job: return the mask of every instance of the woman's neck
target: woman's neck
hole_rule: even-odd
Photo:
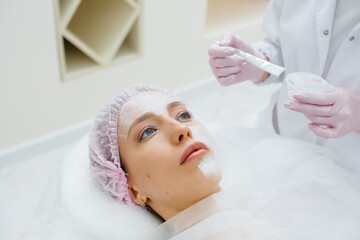
[[[148,205],[162,218],[166,221],[171,218],[175,216],[186,209],[206,198],[209,196],[222,190],[220,186],[216,185],[213,190],[206,195],[205,195],[201,198],[187,203],[183,203],[177,204],[177,207],[174,207],[175,204],[170,206],[162,205],[164,204],[157,204],[153,202],[149,201]]]

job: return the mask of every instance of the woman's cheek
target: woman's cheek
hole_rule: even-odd
[[[198,124],[200,125],[192,126],[190,127],[194,140],[202,142],[210,149],[210,153],[204,156],[202,160],[198,165],[199,170],[200,170],[205,177],[211,179],[221,179],[222,175],[222,170],[219,163],[220,156],[220,152],[219,148],[211,135],[207,130],[202,124]]]
[[[191,126],[189,127],[192,133],[192,136],[194,140],[202,142],[206,145],[211,149],[215,148],[216,146],[216,144],[214,140],[210,134],[204,126],[200,124],[200,125]]]

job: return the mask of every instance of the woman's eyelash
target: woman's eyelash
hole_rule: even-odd
[[[145,128],[141,131],[140,131],[138,139],[139,143],[140,142],[145,139],[149,137],[158,130],[156,129],[155,128],[151,126],[148,126]],[[148,134],[147,136],[143,136],[146,134]],[[148,131],[148,130],[152,130],[153,131]]]
[[[193,118],[193,113],[191,111],[187,110],[186,113],[188,113],[191,118]]]
[[[183,120],[187,120],[192,118],[192,115],[190,111],[183,111],[185,112],[180,112],[176,118],[178,120],[183,116],[187,116],[188,118],[187,119],[183,119]]]

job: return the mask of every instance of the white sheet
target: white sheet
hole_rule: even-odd
[[[207,125],[222,149],[222,163],[224,175],[221,184],[224,190],[217,199],[222,202],[220,208],[230,208],[232,213],[220,211],[203,221],[203,225],[198,225],[182,233],[178,231],[165,233],[160,229],[169,229],[167,223],[158,228],[161,222],[149,213],[141,209],[129,207],[117,202],[97,189],[88,172],[87,138],[85,137],[78,143],[61,166],[63,172],[59,171],[60,166],[54,166],[54,174],[49,181],[42,200],[29,227],[24,239],[140,239],[139,235],[149,238],[158,239],[159,235],[166,238],[166,234],[179,237],[187,235],[182,239],[187,239],[199,230],[211,233],[206,226],[213,226],[214,235],[207,236],[219,237],[219,233],[225,240],[225,234],[233,234],[232,230],[242,229],[243,233],[264,232],[266,236],[277,235],[276,229],[292,226],[287,228],[286,239],[295,239],[300,233],[299,226],[306,229],[301,229],[301,233],[310,233],[310,226],[305,224],[310,219],[318,221],[327,220],[336,217],[346,222],[349,229],[342,227],[342,231],[352,231],[352,223],[357,224],[360,214],[359,179],[350,172],[339,167],[334,161],[340,161],[328,150],[302,142],[264,133],[234,125]],[[326,230],[335,232],[329,236],[336,236],[337,226],[330,227],[334,222],[329,221]],[[324,211],[308,211],[316,206],[325,206]],[[237,219],[236,225],[226,225],[232,217]],[[321,239],[321,231],[312,235]],[[328,209],[335,209],[336,213],[326,213]],[[232,201],[228,201],[231,192],[234,192]],[[234,187],[230,187],[235,183],[239,184]],[[260,236],[256,239],[267,239]],[[325,194],[317,196],[318,192]],[[229,235],[230,240],[235,235]],[[182,228],[187,228],[186,223]]]
[[[247,157],[237,166],[237,184],[228,186],[235,177],[226,183],[222,192],[215,194],[184,211],[160,226],[148,237],[143,237],[139,239],[268,239],[291,240],[299,239],[314,240],[324,239],[329,240],[347,240],[360,239],[360,194],[355,184],[357,179],[348,171],[343,169],[333,162],[330,153],[321,148],[309,146],[305,143],[280,139],[263,140],[252,146],[246,153]],[[229,173],[235,169],[226,168]]]

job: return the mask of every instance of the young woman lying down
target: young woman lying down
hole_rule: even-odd
[[[144,235],[144,239],[304,239],[360,239],[360,201],[359,192],[347,183],[340,173],[345,170],[328,161],[314,160],[314,164],[309,165],[305,155],[304,162],[288,160],[278,162],[282,155],[274,155],[257,162],[250,163],[264,173],[253,177],[254,181],[239,183],[225,189],[220,187],[222,161],[214,140],[205,128],[189,111],[184,103],[169,91],[150,85],[139,85],[126,89],[107,103],[101,110],[96,118],[89,136],[90,167],[94,177],[101,188],[119,202],[153,212],[155,217],[160,217],[164,222],[150,234]],[[263,181],[261,185],[256,179],[266,179],[270,182],[275,183],[280,175],[288,178],[283,184],[269,184]],[[278,172],[272,172],[271,165],[282,165],[276,168]],[[239,174],[247,174],[246,165]],[[316,169],[325,166],[323,174]],[[319,176],[314,176],[313,171],[320,172]]]

